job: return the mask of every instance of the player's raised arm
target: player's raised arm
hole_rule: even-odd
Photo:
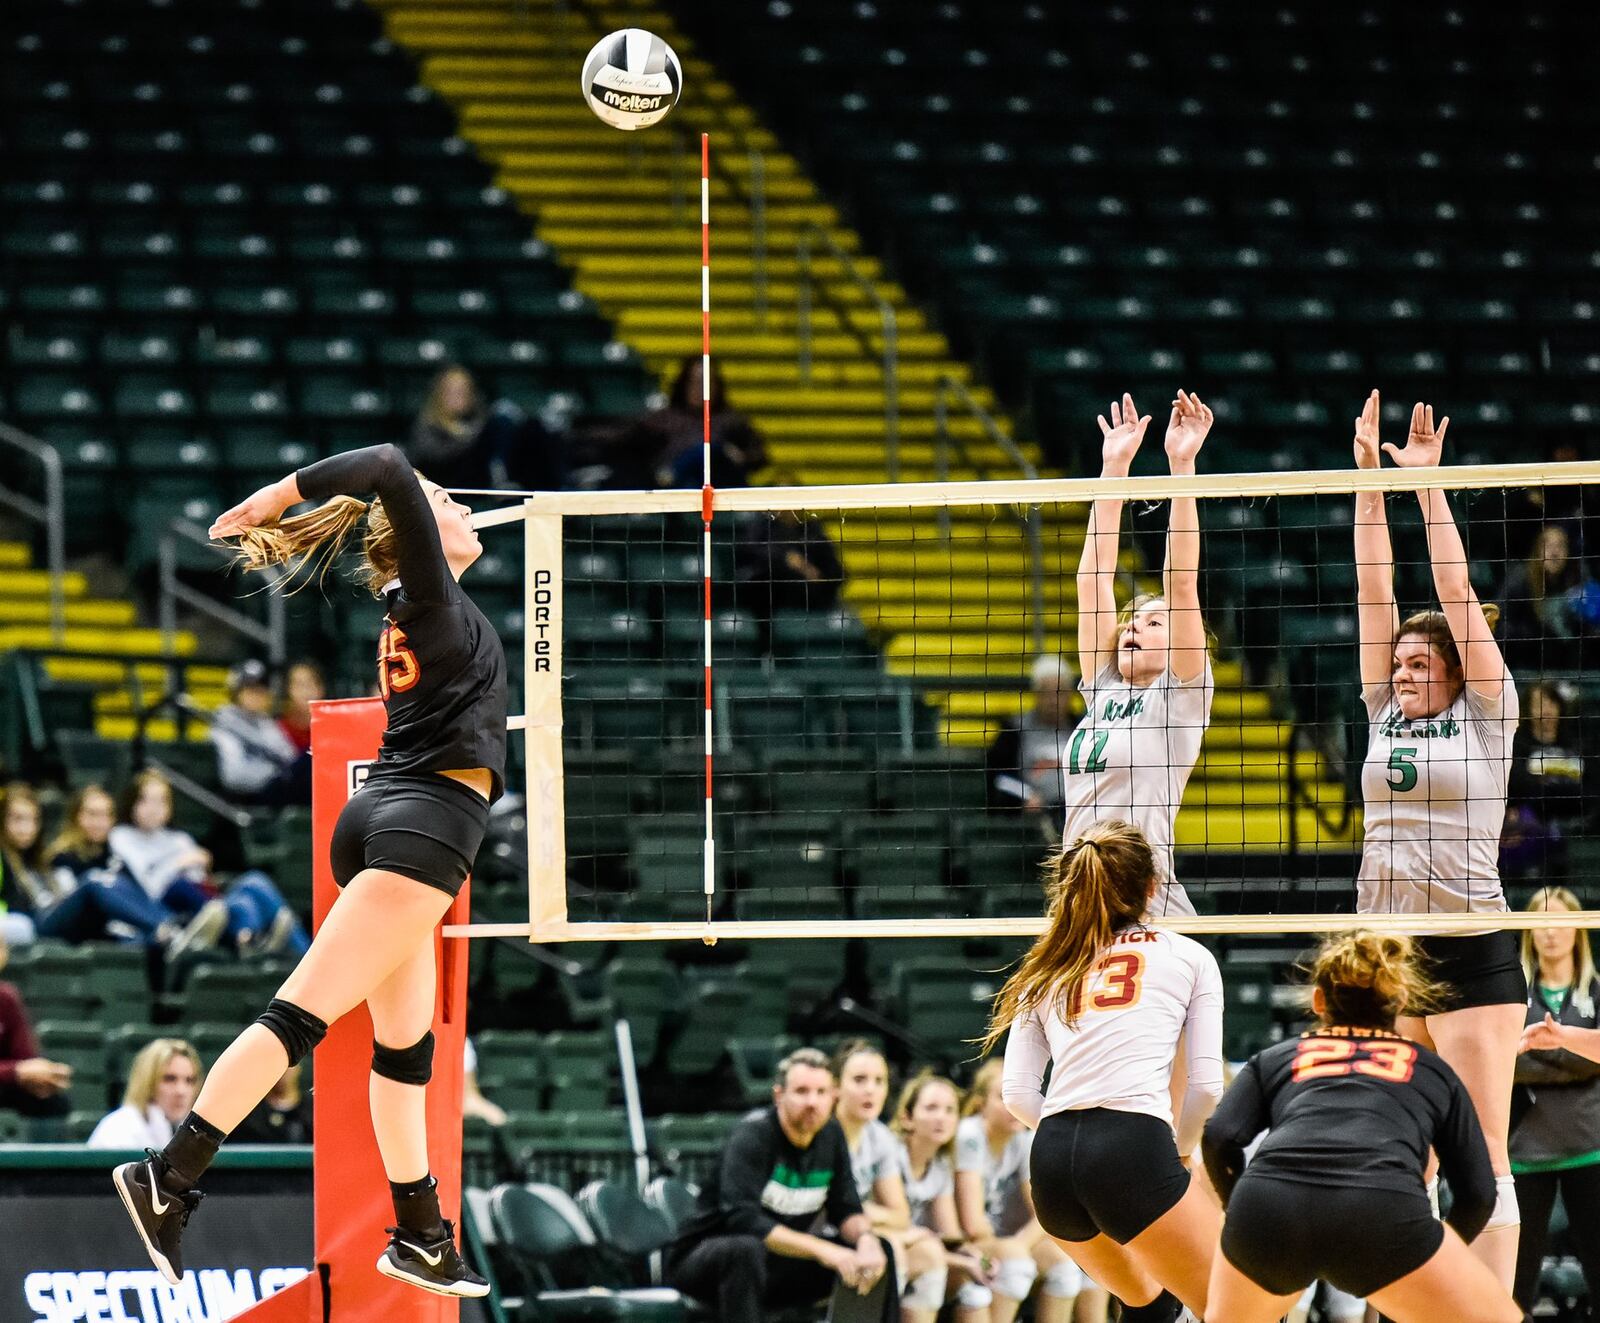
[[[1381,492],[1360,492],[1355,496],[1354,551],[1357,574],[1357,599],[1360,648],[1359,667],[1362,686],[1385,682],[1392,673],[1393,646],[1399,623],[1394,591],[1393,549],[1386,514],[1385,495]],[[1358,469],[1378,469],[1381,465],[1379,435],[1381,402],[1378,390],[1372,390],[1355,425],[1354,454]]]
[[[1093,502],[1077,573],[1078,613],[1078,641],[1080,672],[1087,679],[1096,675],[1115,650],[1118,630],[1115,590],[1123,500],[1106,498]],[[1130,394],[1124,394],[1121,401],[1110,405],[1110,422],[1103,414],[1097,418],[1103,437],[1101,478],[1126,477],[1152,417],[1138,414]]]
[[[1206,637],[1199,596],[1200,535],[1197,502],[1193,497],[1174,497],[1170,502],[1169,525],[1164,572],[1164,593],[1169,611],[1170,670],[1179,682],[1190,682],[1203,672],[1206,659]],[[1173,476],[1191,476],[1196,470],[1196,458],[1215,419],[1212,411],[1199,397],[1180,390],[1174,404],[1164,443]]]
[[[1476,694],[1491,701],[1499,698],[1505,681],[1505,663],[1490,627],[1491,623],[1473,588],[1465,546],[1445,491],[1432,487],[1417,491],[1422,510],[1436,593],[1461,660],[1464,683]],[[1414,406],[1407,442],[1403,449],[1386,442],[1382,448],[1399,467],[1436,468],[1442,461],[1442,445],[1450,419],[1443,417],[1435,427],[1433,407],[1419,402]]]

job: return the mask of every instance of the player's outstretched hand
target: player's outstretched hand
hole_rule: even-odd
[[[1171,466],[1175,468],[1193,464],[1214,421],[1213,411],[1196,396],[1180,389],[1174,403],[1165,440],[1165,449]]]
[[[1355,422],[1354,452],[1356,467],[1360,469],[1376,469],[1381,467],[1379,432],[1381,406],[1379,390],[1374,389],[1364,404],[1361,416]]]
[[[1103,414],[1097,418],[1103,437],[1103,461],[1102,476],[1126,476],[1132,461],[1138,450],[1151,419],[1149,415],[1139,416],[1130,394],[1125,393],[1120,403],[1115,401],[1110,406],[1110,423]]]
[[[1442,444],[1449,421],[1448,417],[1442,418],[1435,429],[1433,407],[1419,402],[1414,407],[1406,446],[1402,449],[1390,443],[1383,443],[1381,449],[1398,465],[1404,467],[1432,467],[1439,465],[1442,454]]]
[[[1543,1021],[1528,1026],[1523,1030],[1519,1046],[1519,1052],[1560,1049],[1565,1046],[1562,1033],[1563,1026],[1558,1023],[1550,1013],[1546,1013]]]
[[[277,482],[257,490],[242,502],[220,515],[209,528],[209,537],[214,540],[238,536],[253,528],[275,523],[296,498],[284,491],[282,482]]]

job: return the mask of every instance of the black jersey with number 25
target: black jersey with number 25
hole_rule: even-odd
[[[1435,1148],[1454,1200],[1448,1222],[1469,1241],[1485,1226],[1495,1201],[1495,1184],[1486,1144],[1469,1095],[1452,1068],[1428,1048],[1389,1032],[1342,1028],[1323,1028],[1271,1046],[1246,1062],[1205,1128],[1203,1150],[1208,1172],[1225,1203],[1245,1168],[1245,1149],[1262,1130],[1269,1131],[1248,1166],[1248,1179],[1271,1178],[1317,1185],[1421,1194],[1428,1151]]]
[[[399,448],[386,444],[337,455],[298,470],[297,481],[302,497],[319,502],[336,495],[377,495],[395,533],[399,580],[385,591],[386,616],[378,647],[378,682],[389,720],[373,776],[488,768],[492,778],[491,803],[503,793],[506,756],[507,671],[502,643],[487,619],[459,587],[444,556],[434,512],[416,474]]]

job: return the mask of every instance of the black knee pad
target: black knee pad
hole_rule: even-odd
[[[290,1065],[298,1064],[325,1036],[329,1028],[322,1020],[290,1002],[274,998],[256,1022],[265,1026],[280,1040],[286,1050]]]
[[[390,1048],[374,1040],[372,1069],[375,1074],[402,1084],[425,1085],[431,1080],[435,1040],[431,1031],[409,1048]]]
[[[1124,1323],[1175,1323],[1183,1313],[1183,1306],[1180,1300],[1167,1290],[1153,1301],[1141,1307],[1131,1307],[1124,1305],[1122,1315]]]

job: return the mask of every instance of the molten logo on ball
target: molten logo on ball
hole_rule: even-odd
[[[605,37],[593,47],[584,63],[581,84],[588,105],[601,120],[615,128],[631,131],[649,127],[664,118],[676,103],[682,87],[681,67],[675,53],[658,37],[641,29],[623,29]]]

